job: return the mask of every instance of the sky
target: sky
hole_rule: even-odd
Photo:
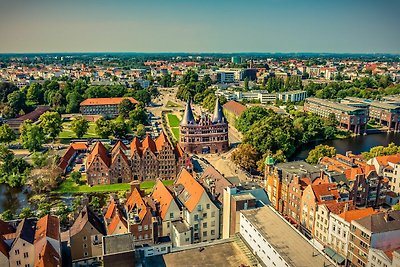
[[[305,52],[350,53],[400,53],[400,0],[239,0],[107,0],[0,0],[0,53],[49,52],[220,52],[232,53],[243,52]]]

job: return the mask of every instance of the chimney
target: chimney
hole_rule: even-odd
[[[347,212],[349,209],[349,203],[347,202],[344,207],[344,212]]]
[[[389,213],[387,210],[384,214],[384,219],[387,223],[390,219]]]

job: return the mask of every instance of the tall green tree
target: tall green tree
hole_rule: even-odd
[[[95,130],[96,134],[100,136],[102,138],[108,138],[112,133],[112,122],[102,117],[96,121],[95,126]]]
[[[112,122],[113,134],[116,138],[125,138],[128,132],[128,126],[125,120],[122,116],[120,116],[117,118]]]
[[[62,120],[60,114],[57,112],[50,112],[48,111],[40,116],[39,120],[40,122],[40,126],[43,130],[45,134],[49,136],[53,141],[59,135],[63,128],[62,124]]]
[[[87,132],[89,128],[89,122],[83,116],[79,116],[79,117],[74,118],[72,122],[71,123],[71,128],[77,137],[78,138],[82,138]]]
[[[9,143],[15,140],[16,138],[15,132],[12,130],[8,124],[4,123],[4,124],[0,126],[0,142],[3,143]]]
[[[118,111],[119,115],[125,118],[127,118],[129,117],[129,113],[133,110],[134,110],[134,104],[128,99],[126,98],[122,100],[118,107]]]
[[[308,163],[313,164],[317,164],[321,158],[326,157],[332,157],[336,155],[336,149],[333,147],[326,145],[321,144],[321,145],[316,146],[313,150],[310,151],[306,160]]]
[[[23,146],[30,151],[36,151],[40,149],[44,143],[45,141],[45,135],[43,130],[39,125],[35,124],[33,124],[30,120],[26,120],[21,126],[20,133],[20,141]]]

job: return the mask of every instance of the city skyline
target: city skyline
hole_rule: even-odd
[[[400,38],[396,25],[400,25],[400,17],[395,13],[400,7],[400,2],[390,0],[384,1],[337,1],[333,2],[309,0],[303,2],[274,0],[246,2],[232,1],[205,1],[188,3],[180,0],[166,2],[157,0],[150,3],[131,1],[119,1],[111,3],[104,1],[66,2],[45,0],[33,3],[26,1],[15,3],[5,0],[0,2],[0,33],[3,40],[0,46],[0,53],[103,52],[138,52],[235,53],[253,52],[300,53],[387,53],[396,54],[400,53],[398,45]]]

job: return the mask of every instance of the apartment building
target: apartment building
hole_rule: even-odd
[[[83,115],[100,115],[107,118],[114,118],[118,116],[118,111],[119,105],[124,99],[128,99],[132,104],[138,104],[139,102],[135,99],[131,97],[119,97],[117,98],[89,98],[85,100],[80,103],[80,110]]]
[[[400,247],[400,211],[390,211],[371,215],[357,220],[353,220],[350,227],[350,238],[348,252],[348,259],[350,266],[361,267],[367,266],[370,251],[372,248],[384,250],[384,251]]]
[[[240,235],[250,249],[257,257],[261,261],[263,265],[268,267],[285,266],[334,266],[334,262],[328,258],[323,252],[316,247],[308,240],[296,229],[280,215],[269,206],[260,208],[240,211]]]
[[[346,129],[355,133],[356,134],[365,134],[367,129],[368,114],[368,110],[364,108],[352,107],[344,104],[332,102],[332,101],[311,97],[306,99],[304,106],[304,111],[314,113],[321,117],[328,118],[330,114],[334,114],[336,118],[339,123],[339,127]]]
[[[386,102],[372,100],[368,99],[364,99],[355,97],[347,97],[341,102],[350,106],[356,106],[360,103],[366,105],[369,111],[369,118],[374,120],[380,125],[388,127],[389,130],[399,131],[400,129],[399,124],[400,126],[400,106]]]
[[[379,175],[384,177],[388,179],[388,189],[398,194],[400,194],[400,153],[395,155],[381,156],[375,157],[369,160],[368,163],[374,166],[378,174]]]
[[[192,235],[194,243],[219,239],[219,228],[220,210],[212,200],[204,188],[186,169],[182,168],[174,184],[173,192],[178,202],[182,208],[182,218],[187,224],[191,226]]]
[[[369,252],[367,267],[395,267],[400,266],[400,247],[398,248],[386,250],[371,248]]]
[[[88,206],[84,206],[75,220],[68,233],[71,250],[71,257],[73,266],[80,266],[80,264],[89,264],[101,261],[102,253],[102,237],[107,234],[105,226],[101,220],[97,216]]]
[[[220,69],[216,71],[217,82],[220,83],[230,83],[237,82],[241,80],[242,80],[242,70],[240,69]]]
[[[357,220],[376,213],[373,208],[363,208],[361,209],[350,209],[352,210],[345,209],[340,214],[334,213],[329,213],[329,227],[327,231],[328,235],[328,242],[326,250],[331,250],[342,257],[346,259],[348,254],[348,248],[350,232],[350,225],[353,220]]]

